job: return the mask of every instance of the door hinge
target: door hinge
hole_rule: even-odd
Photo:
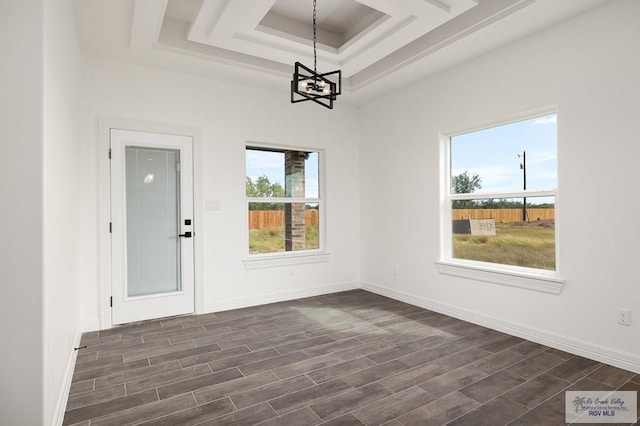
[[[110,297],[110,307],[114,306],[113,305],[113,297]]]
[[[109,225],[109,233],[112,233],[112,222],[110,222]]]
[[[112,157],[111,147],[110,149],[109,147],[108,154],[108,158],[111,159]]]

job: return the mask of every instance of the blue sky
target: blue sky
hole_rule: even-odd
[[[261,176],[266,175],[272,183],[280,183],[284,189],[285,185],[284,166],[284,153],[254,150],[246,150],[246,176],[250,177],[254,180]],[[318,174],[318,152],[311,152],[305,163],[305,194],[306,198],[317,198],[319,193]]]
[[[527,181],[527,190],[536,190],[555,189],[557,185],[557,129],[556,114],[547,115],[492,128],[451,137],[451,174],[456,175],[468,170],[470,174],[476,173],[481,177],[482,187],[478,192],[518,191],[523,189],[523,172],[520,168],[522,154],[526,151]],[[553,200],[529,200],[535,203]]]
[[[501,126],[459,135],[452,138],[451,153],[451,161],[452,175],[456,175],[468,170],[470,174],[477,173],[482,179],[482,188],[475,192],[487,192],[518,191],[523,188],[523,174],[520,168],[522,152],[526,151],[527,169],[527,190],[553,189],[557,187],[557,137],[556,114],[550,114]],[[277,182],[284,186],[285,182],[284,171],[284,153],[254,150],[248,149],[246,153],[246,175],[254,179],[265,174],[272,183]],[[305,175],[306,185],[306,198],[318,197],[318,152],[312,152],[306,163]],[[553,202],[552,199],[545,198],[536,200],[530,198],[529,202]]]

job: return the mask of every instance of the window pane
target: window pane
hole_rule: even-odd
[[[247,197],[285,197],[284,185],[285,183],[284,164],[284,152],[278,152],[247,148],[246,153],[246,193]]]
[[[524,190],[538,190],[553,189],[557,187],[557,157],[556,148],[557,140],[556,113],[459,135],[451,138],[451,193],[510,192]]]
[[[455,258],[549,270],[555,270],[555,197],[528,197],[524,208],[523,199],[477,200],[452,201],[452,257]]]
[[[305,161],[305,198],[319,198],[319,157],[318,152],[310,152],[307,159]]]
[[[246,197],[276,197],[299,198],[319,198],[319,156],[318,152],[314,152],[291,150],[272,150],[264,148],[246,148]]]
[[[319,207],[317,203],[253,203],[249,202],[249,250],[250,254],[319,249]]]

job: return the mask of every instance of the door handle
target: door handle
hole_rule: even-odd
[[[193,236],[191,231],[188,231],[183,234],[179,234],[178,237],[188,238],[192,238],[192,236]]]

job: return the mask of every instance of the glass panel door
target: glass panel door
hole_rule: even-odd
[[[194,244],[195,228],[193,214],[193,140],[191,136],[156,133],[118,129],[110,129],[111,162],[110,167],[111,193],[111,291],[110,303],[112,324],[121,324],[194,312],[195,283],[194,278]]]
[[[127,297],[132,297],[181,291],[179,224],[180,212],[179,171],[180,151],[169,149],[155,149],[135,147],[126,147],[125,155],[126,169],[126,206],[127,276]]]

